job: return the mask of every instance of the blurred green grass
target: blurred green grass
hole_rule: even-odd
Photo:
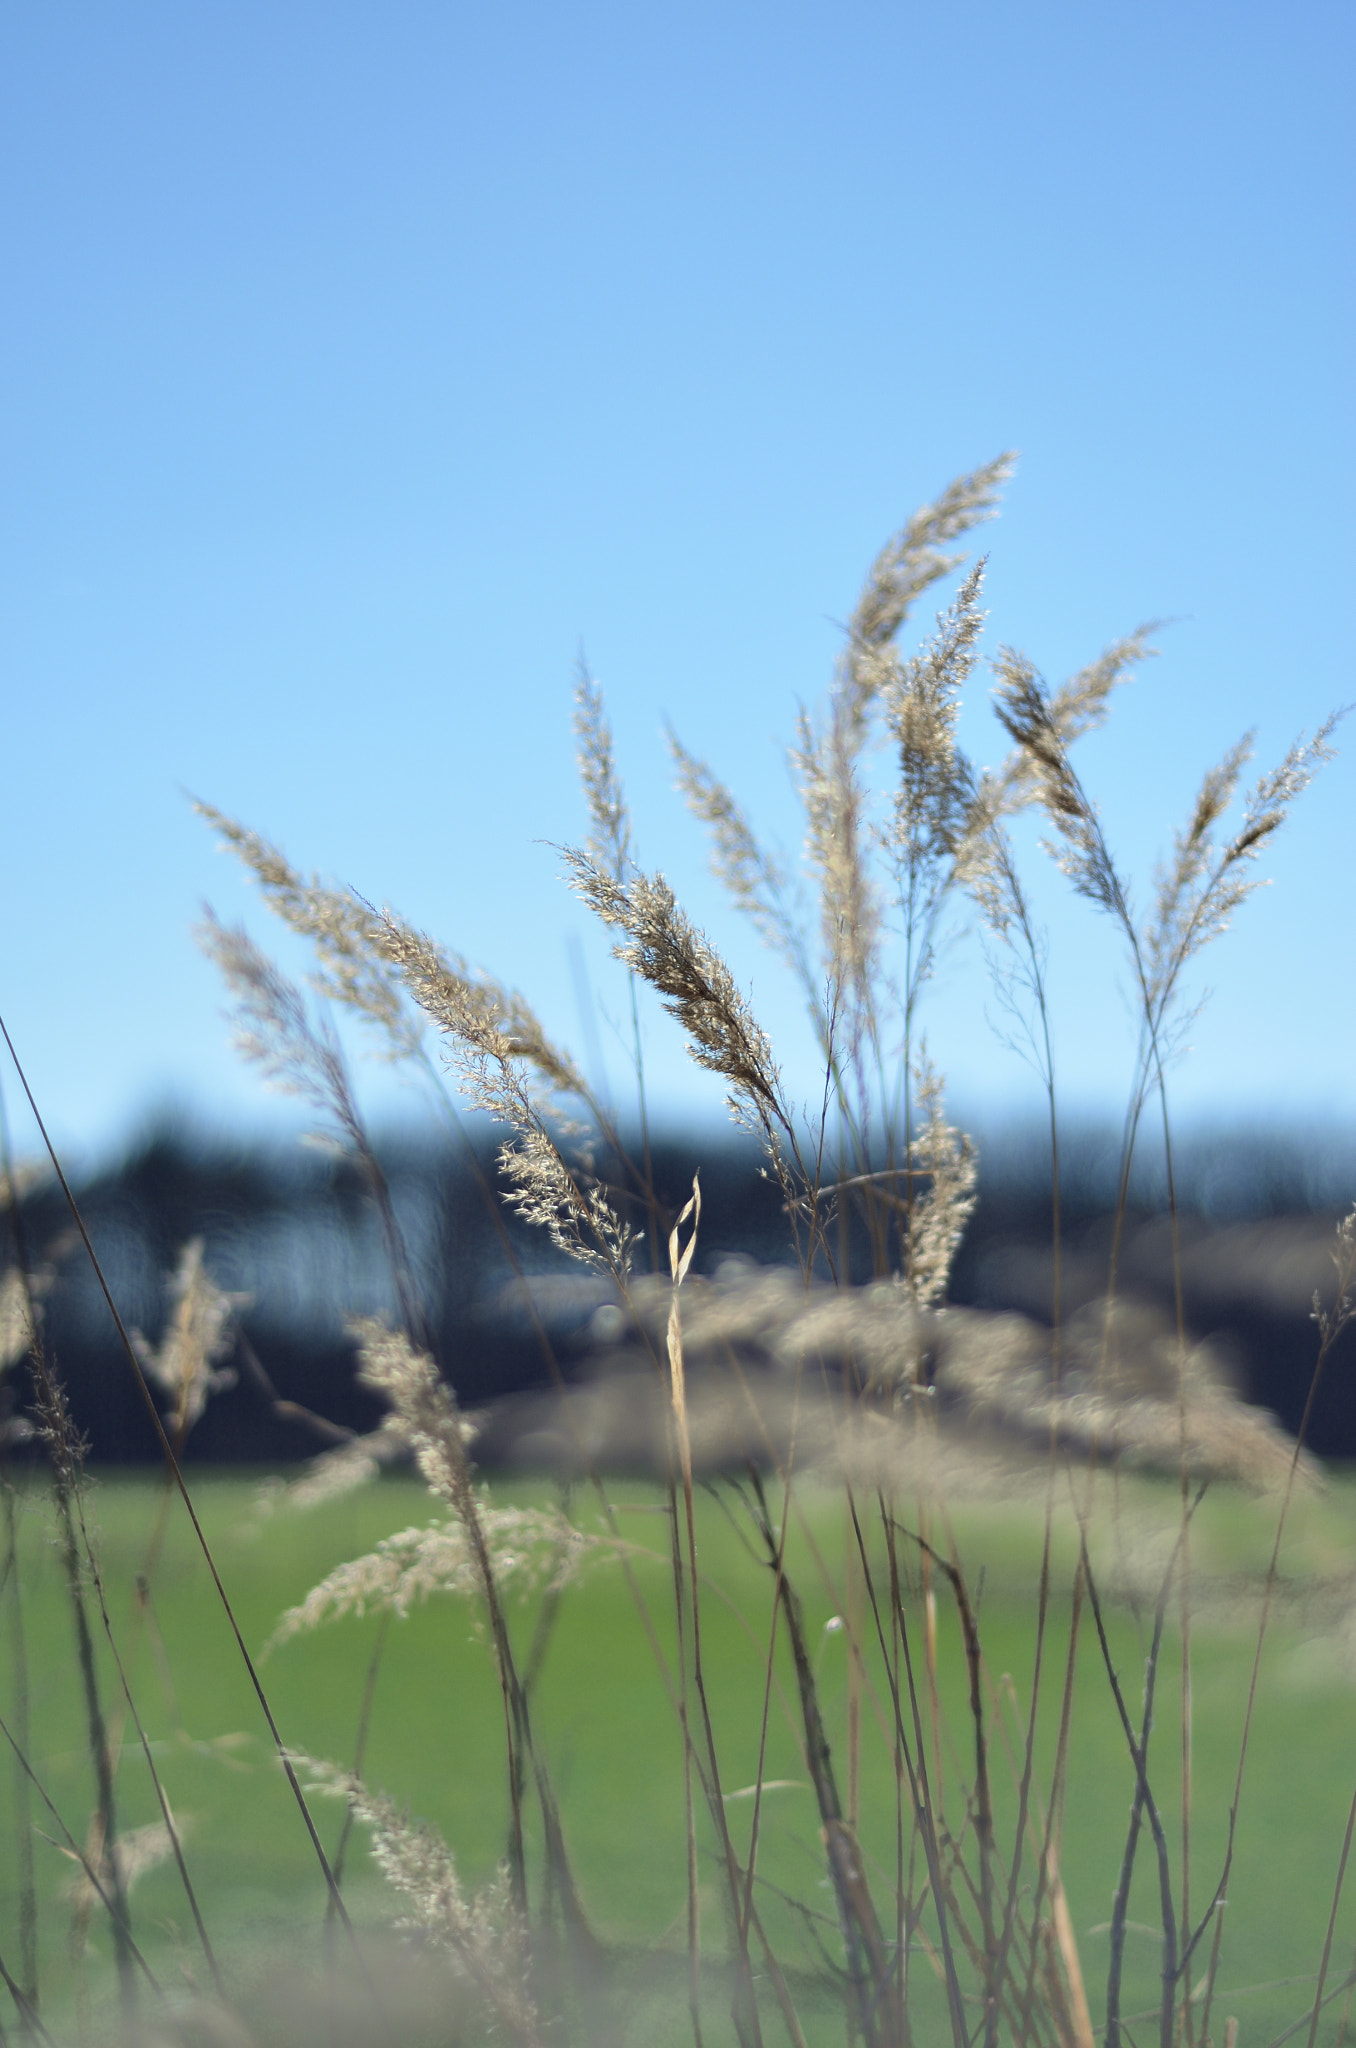
[[[161,1492],[159,1479],[102,1474],[88,1503],[111,1614],[229,1987],[324,1954],[325,1888],[185,1515],[175,1500],[138,1637],[138,1585]],[[1319,1957],[1356,1767],[1356,1483],[1344,1476],[1295,1504],[1263,1670],[1227,1917],[1219,2015],[1237,2013],[1244,2040],[1269,2039],[1302,2011]],[[580,1890],[598,1932],[619,1948],[684,1954],[684,1794],[677,1722],[620,1568],[603,1561],[564,1593],[534,1703],[534,1725],[552,1771]],[[471,1605],[439,1598],[390,1627],[378,1676],[364,1775],[444,1833],[467,1880],[483,1879],[504,1853],[507,1821],[502,1702]],[[1206,1904],[1220,1863],[1275,1505],[1219,1491],[1208,1495],[1192,1527],[1193,1903]],[[193,1494],[248,1645],[257,1653],[284,1610],[338,1563],[430,1514],[419,1484],[397,1477],[318,1509],[260,1511],[257,1479],[195,1477]],[[1132,1772],[1086,1610],[1078,1650],[1062,1872],[1096,2022],[1105,1978],[1108,1922],[1133,1788]],[[699,1499],[703,1646],[732,1827],[747,1842],[762,1704],[773,1583],[719,1507]],[[1039,1497],[957,1505],[949,1518],[979,1619],[998,1714],[992,1741],[1000,1842],[1015,1801],[1003,1736],[1017,1749],[1031,1683],[1041,1531]],[[93,1797],[70,1619],[48,1501],[36,1483],[21,1494],[19,1545],[34,1769],[69,1827],[83,1838]],[[793,1678],[781,1639],[766,1756],[760,1838],[761,1903],[776,1947],[800,1971],[823,1974],[813,1935],[781,1891],[822,1914],[826,1947],[837,1949],[815,1810],[788,1700]],[[1093,1548],[1127,1705],[1138,1714],[1154,1593],[1178,1519],[1173,1485],[1108,1480],[1100,1485]],[[282,1646],[261,1669],[284,1738],[294,1749],[349,1764],[378,1623],[373,1616],[332,1625]],[[835,1628],[846,1528],[841,1496],[804,1488],[788,1556],[815,1652],[840,1788],[847,1794],[845,1635]],[[115,2011],[110,1942],[96,1916],[83,1959],[69,1952],[71,1862],[42,1839],[37,1844],[44,2009],[54,2030]],[[171,1864],[146,1875],[133,1892],[134,1930],[167,1986],[205,1981],[190,1915]],[[674,1653],[666,1520],[652,1487],[611,1487],[639,1586],[666,1656]],[[894,1868],[893,1775],[881,1702],[868,1697],[863,1719],[860,1835],[887,1894]],[[961,1640],[943,1585],[938,1588],[939,1659],[953,1753],[946,1761],[949,1818],[960,1832],[969,1737]],[[1059,1515],[1037,1781],[1048,1778],[1067,1640],[1075,1529]],[[1179,1840],[1181,1680],[1176,1640],[1162,1658],[1151,1763],[1171,1841]],[[1126,2013],[1155,2005],[1157,1890],[1148,1840],[1142,1842],[1127,1954]],[[120,1828],[158,1818],[148,1771],[129,1727],[117,1780]],[[345,1889],[359,1925],[387,1925],[394,1909],[355,1836]],[[0,1955],[17,1968],[17,1873],[12,1852],[0,1860]],[[724,1931],[710,1827],[702,1825],[705,1940],[718,1955]],[[13,1771],[0,1764],[0,1841],[14,1839]],[[1333,1974],[1351,1967],[1356,1915],[1342,1913]],[[314,1808],[327,1846],[337,1843],[343,1811],[324,1799]],[[547,1485],[494,1486],[497,1500],[546,1501]],[[524,1652],[538,1612],[531,1601],[511,1615]],[[117,1679],[101,1644],[105,1708],[116,1717]],[[583,1524],[597,1525],[594,1497],[580,1491],[573,1506]],[[14,1663],[7,1649],[4,1714],[13,1726]],[[914,1962],[927,2013],[927,1965]]]

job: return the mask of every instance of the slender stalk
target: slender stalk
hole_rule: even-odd
[[[23,2000],[34,2009],[38,2003],[38,1920],[29,1778],[15,1763],[13,1787],[15,1849],[18,1878],[19,1910],[19,1962]],[[4,1578],[8,1581],[10,1656],[13,1682],[13,1711],[17,1740],[25,1753],[29,1746],[29,1688],[27,1647],[18,1556],[15,1489],[7,1469],[0,1477],[0,1497],[3,1501],[5,1536]]]
[[[2,1016],[0,1028],[24,1092],[128,1362],[184,1505],[241,1657],[340,1920],[351,1937],[352,1927],[294,1768],[238,1622],[157,1407],[87,1231],[84,1220],[51,1141]]]
[[[133,1721],[170,1843],[179,1875],[208,1967],[218,1994],[225,1995],[217,1962],[183,1853],[182,1844],[144,1726],[134,1701],[123,1660],[119,1652],[114,1635],[97,1558],[85,1524],[83,1509],[77,1494],[75,1506],[82,1548],[96,1597],[107,1643],[114,1661],[127,1710]]]
[[[352,1774],[355,1779],[362,1779],[377,1681],[389,1633],[392,1616],[390,1608],[382,1611],[372,1652],[365,1677],[354,1748]],[[346,1808],[335,1852],[331,1860],[337,1886],[342,1886],[345,1858],[355,1816],[350,1803]],[[327,1925],[334,1917],[331,1902],[327,1901]]]
[[[36,2005],[0,1958],[0,1977],[10,1994],[20,2018],[26,2036],[47,2043],[49,2048],[55,2048],[52,2038],[40,2019]]]
[[[1167,1839],[1148,1776],[1147,1763],[1155,1688],[1165,1620],[1182,1541],[1181,1532],[1173,1549],[1156,1604],[1152,1642],[1146,1666],[1143,1715],[1138,1735],[1130,1719],[1115,1667],[1086,1544],[1086,1529],[1080,1534],[1083,1571],[1106,1672],[1136,1774],[1136,1785],[1121,1872],[1113,1905],[1111,1932],[1112,1960],[1108,1975],[1106,2048],[1121,2048],[1120,1980],[1130,1885],[1141,1822],[1148,1819],[1157,1857],[1163,1949],[1161,1973],[1160,2048],[1172,2048],[1176,1989],[1179,1974],[1178,1943],[1179,1916],[1173,1899]],[[1202,1487],[1190,1507],[1192,1515],[1204,1494]]]
[[[79,1863],[86,1879],[108,1914],[112,1925],[121,1929],[127,1955],[157,1995],[163,1997],[161,1987],[134,1939],[124,1913],[120,1913],[118,1897],[104,1882],[110,1876],[107,1867],[102,1870],[91,1862],[39,1780],[27,1756],[4,1720],[0,1717],[0,1734],[8,1743],[17,1763],[58,1828],[72,1857]]]
[[[1193,1938],[1192,1947],[1213,1920],[1211,1950],[1201,2014],[1200,2039],[1209,2040],[1209,2021],[1222,1944],[1224,1915],[1234,1858],[1239,1814],[1263,1653],[1278,1579],[1280,1553],[1314,1405],[1331,1350],[1356,1313],[1351,1292],[1356,1275],[1356,1212],[1355,1208],[1339,1228],[1334,1261],[1337,1271],[1334,1308],[1325,1312],[1316,1304],[1314,1313],[1319,1327],[1320,1343],[1286,1475],[1266,1574],[1250,1672],[1221,1873],[1209,1906]]]

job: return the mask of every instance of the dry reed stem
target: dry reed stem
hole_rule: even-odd
[[[682,1478],[688,1546],[689,1591],[694,1605],[698,1596],[691,1444],[688,1424],[679,1291],[690,1267],[700,1228],[700,1186],[694,1177],[692,1195],[673,1226],[668,1242],[671,1294],[666,1336],[673,1430]],[[684,1807],[687,1853],[687,1916],[689,1959],[689,2009],[696,2048],[701,2048],[700,2001],[701,1971],[701,1938],[697,1840],[692,1792],[692,1757],[689,1741],[684,1741]],[[682,1229],[690,1220],[692,1225],[687,1244],[680,1249]],[[683,1668],[684,1695],[683,1720],[687,1720],[685,1658]],[[677,1586],[681,1614],[681,1584]]]

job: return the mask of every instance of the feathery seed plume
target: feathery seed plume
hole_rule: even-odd
[[[373,1857],[386,1880],[405,1903],[406,1913],[399,1926],[444,1954],[484,2002],[490,2018],[525,2048],[537,2048],[543,2036],[531,1989],[527,1937],[504,1874],[478,1893],[468,1895],[459,1879],[450,1849],[431,1824],[413,1821],[386,1795],[370,1791],[358,1777],[333,1765],[298,1755],[292,1759],[306,1774],[308,1790],[346,1799],[355,1817],[371,1831]]]
[[[284,1092],[299,1094],[336,1122],[348,1142],[363,1151],[365,1142],[346,1063],[336,1038],[324,1020],[312,1024],[303,993],[250,939],[242,928],[222,926],[209,907],[197,933],[200,945],[214,962],[236,999],[235,1042],[242,1056],[261,1067],[270,1083]]]
[[[231,1348],[230,1324],[236,1313],[252,1304],[252,1295],[226,1292],[217,1286],[203,1266],[204,1240],[198,1236],[184,1244],[177,1268],[167,1284],[172,1313],[159,1347],[152,1347],[138,1330],[131,1331],[132,1340],[145,1373],[171,1399],[171,1435],[181,1443],[200,1418],[211,1395],[235,1384],[235,1372],[212,1370]]]
[[[815,993],[799,927],[786,901],[790,883],[778,863],[762,849],[733,795],[706,765],[687,751],[670,728],[667,739],[678,775],[678,787],[692,812],[708,826],[712,835],[712,871],[726,888],[734,904],[750,918],[763,941],[786,960]]]
[[[290,1482],[269,1480],[260,1494],[261,1512],[268,1513],[281,1503],[303,1510],[323,1506],[352,1492],[379,1476],[382,1470],[410,1457],[410,1440],[404,1423],[396,1413],[385,1415],[376,1429],[338,1444],[310,1460],[300,1477]]]
[[[514,1130],[516,1142],[502,1146],[498,1162],[509,1183],[509,1200],[526,1221],[544,1226],[560,1249],[623,1280],[629,1268],[634,1236],[595,1181],[569,1167],[549,1124],[568,1137],[575,1129],[553,1099],[563,1094],[592,1105],[591,1092],[571,1060],[551,1043],[526,1001],[486,980],[473,980],[428,939],[386,911],[379,928],[378,944],[403,978],[413,998],[443,1033],[449,1058],[472,1105]]]
[[[631,862],[629,817],[616,768],[611,730],[605,715],[600,687],[581,658],[576,679],[574,720],[578,765],[592,828],[586,844],[592,860],[618,882],[623,882]]]
[[[730,1088],[727,1104],[736,1122],[762,1136],[775,1157],[781,1156],[776,1130],[792,1135],[770,1044],[722,959],[682,911],[663,877],[636,870],[624,886],[602,871],[583,850],[566,848],[563,853],[574,887],[604,923],[626,935],[614,947],[615,957],[634,968],[666,998],[665,1007],[688,1033],[690,1057],[699,1065],[722,1076]]]
[[[1155,1017],[1164,1015],[1186,962],[1227,929],[1234,912],[1264,881],[1250,869],[1261,848],[1283,824],[1291,805],[1312,780],[1319,766],[1334,756],[1330,738],[1343,713],[1332,715],[1311,739],[1297,739],[1277,767],[1260,777],[1246,798],[1240,828],[1217,854],[1212,833],[1233,797],[1243,768],[1251,757],[1253,734],[1245,735],[1204,778],[1188,826],[1176,835],[1173,861],[1159,873],[1155,914],[1143,937],[1147,1002]]]
[[[481,1590],[480,1569],[462,1520],[407,1529],[382,1540],[374,1551],[340,1565],[317,1584],[302,1602],[283,1613],[268,1644],[271,1651],[297,1635],[350,1615],[360,1616],[371,1610],[387,1610],[400,1617],[435,1593],[474,1598]],[[523,1597],[542,1588],[558,1590],[574,1579],[585,1560],[607,1548],[603,1539],[581,1533],[557,1510],[495,1507],[483,1498],[479,1504],[479,1519],[500,1593],[515,1587]]]
[[[994,697],[997,716],[1027,761],[1035,795],[1062,836],[1063,848],[1052,850],[1057,863],[1078,892],[1114,915],[1128,932],[1134,932],[1128,899],[1107,847],[1100,820],[1068,758],[1065,736],[1054,716],[1046,687],[1032,664],[1012,648],[1002,648],[995,664],[1000,681]]]
[[[911,1147],[913,1172],[927,1176],[928,1186],[912,1203],[907,1248],[907,1271],[910,1294],[919,1308],[936,1308],[945,1298],[954,1258],[977,1200],[978,1161],[970,1138],[945,1122],[941,1079],[922,1046],[916,1074],[917,1099],[923,1123]]]
[[[847,668],[848,723],[854,728],[860,725],[881,673],[872,657],[896,637],[918,595],[959,566],[964,556],[939,550],[997,512],[999,493],[1013,472],[1015,457],[1007,452],[989,464],[954,481],[935,503],[921,507],[876,558],[849,625]]]
[[[358,1380],[365,1386],[385,1396],[400,1419],[421,1474],[430,1490],[445,1500],[462,1517],[469,1520],[476,1511],[462,1424],[454,1395],[427,1354],[415,1347],[403,1331],[392,1330],[374,1318],[356,1318],[349,1327],[359,1346]]]
[[[258,879],[270,907],[294,932],[314,942],[321,969],[312,979],[316,992],[354,1010],[386,1040],[386,1058],[395,1063],[417,1054],[422,1028],[405,1003],[399,981],[373,942],[371,910],[356,895],[328,886],[316,876],[304,879],[275,846],[205,802],[194,801],[194,809],[208,821]]]
[[[798,716],[798,741],[790,756],[806,816],[806,855],[819,881],[821,932],[826,967],[834,988],[851,998],[853,1044],[859,1045],[873,1012],[881,917],[879,894],[867,867],[865,801],[858,772],[850,722],[843,718],[841,698],[834,704],[826,730],[819,732],[804,709]]]
[[[0,1373],[4,1373],[32,1349],[37,1333],[35,1326],[42,1321],[42,1302],[55,1281],[55,1270],[45,1264],[26,1275],[17,1267],[11,1267],[0,1282]]]

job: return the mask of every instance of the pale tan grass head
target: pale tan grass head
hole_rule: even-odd
[[[871,871],[870,852],[875,836],[860,768],[874,709],[884,702],[905,757],[902,807],[897,809],[892,834],[905,842],[923,828],[923,812],[934,827],[955,806],[950,767],[935,781],[928,771],[943,766],[954,717],[936,664],[947,659],[934,648],[916,664],[902,665],[893,645],[918,595],[960,565],[964,556],[944,551],[945,545],[993,514],[1013,461],[1008,455],[953,483],[935,504],[922,507],[878,555],[848,627],[847,644],[822,728],[802,709],[790,760],[806,816],[806,857],[819,889],[821,944],[831,992],[827,1004],[811,990],[822,1036],[829,1039],[828,1015],[841,1016],[852,1062],[879,1033],[877,1002],[881,985],[882,900]],[[973,605],[979,582],[972,575],[963,592],[964,625],[952,633],[951,660],[964,662],[980,622]],[[908,851],[892,847],[897,866],[908,866]]]
[[[956,569],[965,557],[942,550],[977,524],[996,516],[1001,490],[1013,472],[1016,457],[1007,452],[989,464],[954,481],[935,503],[921,507],[877,555],[849,624],[848,673],[849,723],[860,723],[881,676],[873,658],[896,637],[921,592]]]
[[[807,711],[798,716],[798,739],[790,757],[806,820],[805,859],[818,884],[821,944],[825,970],[836,996],[847,999],[854,1052],[859,1048],[874,1016],[882,916],[880,891],[871,874],[868,859],[870,836],[867,802],[848,725],[836,705],[824,730],[817,730]]]
[[[0,1172],[0,1214],[23,1203],[29,1195],[50,1184],[53,1178],[53,1171],[50,1159],[44,1157],[8,1161]]]
[[[544,1226],[560,1250],[623,1279],[629,1269],[634,1234],[594,1178],[567,1162],[561,1142],[579,1134],[579,1125],[562,1108],[562,1098],[591,1106],[588,1086],[569,1056],[554,1045],[523,998],[483,978],[473,979],[429,939],[386,911],[379,929],[379,945],[443,1037],[446,1055],[471,1106],[512,1129],[515,1139],[501,1148],[497,1161],[508,1182],[510,1202],[527,1221]]]
[[[670,728],[668,742],[678,775],[678,786],[693,814],[709,828],[712,841],[712,871],[726,888],[733,903],[750,919],[762,940],[812,986],[800,925],[789,901],[791,883],[780,865],[759,843],[735,797],[706,764],[688,752]]]
[[[449,1847],[431,1824],[414,1821],[386,1795],[370,1790],[356,1775],[302,1755],[294,1759],[305,1774],[309,1790],[343,1799],[369,1833],[374,1860],[404,1908],[397,1926],[444,1955],[484,2006],[495,2031],[533,2048],[542,2036],[531,1988],[529,1943],[504,1872],[477,1892],[463,1886]]]
[[[611,729],[606,717],[600,687],[581,658],[578,668],[573,722],[576,742],[576,758],[590,819],[590,835],[585,845],[595,864],[619,883],[624,880],[631,864],[631,830],[629,816],[616,767]]]
[[[1161,625],[1150,621],[1115,643],[1045,698],[1049,724],[1066,750],[1079,738],[1100,728],[1109,716],[1111,692],[1128,680],[1141,661],[1154,658],[1158,650],[1150,644]],[[988,802],[995,815],[1002,817],[1041,799],[1042,779],[1038,762],[1020,741],[992,778]],[[1024,659],[1004,649],[996,665],[1002,693],[1005,663]]]
[[[146,1376],[170,1398],[172,1434],[185,1437],[199,1419],[212,1395],[235,1384],[235,1372],[214,1370],[232,1347],[232,1321],[253,1302],[251,1294],[226,1292],[215,1283],[203,1264],[205,1241],[200,1236],[185,1243],[167,1288],[172,1310],[159,1346],[152,1347],[138,1329],[129,1333]]]
[[[1181,971],[1191,958],[1227,929],[1233,914],[1265,880],[1252,869],[1259,853],[1284,823],[1292,805],[1310,783],[1319,766],[1333,758],[1332,734],[1343,713],[1332,715],[1311,739],[1298,739],[1275,769],[1261,776],[1246,797],[1240,827],[1222,848],[1216,845],[1214,829],[1232,802],[1241,774],[1252,753],[1252,734],[1245,735],[1204,778],[1187,826],[1176,834],[1173,858],[1158,874],[1155,911],[1142,940],[1151,1003],[1160,1014],[1170,999]]]
[[[436,1593],[471,1599],[482,1591],[481,1570],[462,1521],[457,1520],[406,1529],[382,1540],[374,1551],[344,1563],[321,1579],[301,1603],[284,1612],[266,1646],[271,1652],[295,1636],[342,1618],[382,1610],[401,1617]],[[500,1594],[515,1592],[523,1597],[541,1590],[560,1590],[577,1576],[585,1560],[609,1548],[601,1539],[576,1530],[559,1510],[492,1506],[487,1498],[479,1502],[479,1522]]]
[[[921,1050],[916,1075],[916,1097],[921,1126],[910,1148],[912,1169],[926,1183],[910,1205],[905,1267],[910,1291],[919,1308],[938,1307],[947,1295],[952,1265],[977,1200],[978,1159],[971,1139],[945,1120],[941,1078],[929,1060],[925,1043]]]
[[[355,1012],[378,1033],[390,1061],[400,1061],[418,1054],[422,1025],[405,1000],[399,980],[373,941],[371,909],[353,894],[324,883],[318,876],[303,877],[272,844],[203,801],[193,805],[259,881],[269,907],[296,933],[314,943],[320,971],[311,979],[316,992]]]
[[[475,1510],[466,1445],[466,1432],[454,1397],[429,1355],[415,1346],[404,1332],[393,1330],[373,1318],[358,1318],[349,1327],[359,1346],[358,1382],[386,1398],[402,1424],[420,1472],[430,1490],[465,1517]]]
[[[1078,893],[1114,916],[1133,935],[1129,900],[1110,854],[1095,806],[1090,802],[1069,759],[1066,738],[1053,713],[1047,689],[1031,662],[1011,648],[1002,648],[995,664],[999,680],[995,695],[996,714],[1026,762],[1035,797],[1060,833],[1061,844],[1049,850]]]
[[[169,1861],[174,1853],[174,1842],[166,1822],[161,1820],[119,1833],[112,1850],[124,1897],[128,1895],[140,1879]],[[80,1868],[64,1890],[79,1917],[86,1919],[104,1902],[87,1872]],[[191,1822],[175,1817],[174,1828],[182,1842]]]
[[[663,877],[636,870],[625,885],[615,882],[580,849],[563,849],[572,885],[604,924],[624,934],[614,947],[615,956],[640,974],[665,998],[665,1007],[687,1033],[692,1060],[725,1080],[729,1090],[728,1105],[736,1122],[756,1132],[780,1158],[779,1131],[789,1136],[792,1129],[770,1043],[721,957],[682,911]]]
[[[201,947],[215,963],[235,1001],[233,1015],[235,1044],[244,1058],[261,1068],[269,1083],[283,1092],[299,1095],[338,1126],[346,1141],[363,1148],[362,1128],[348,1066],[336,1036],[323,1016],[313,1022],[303,991],[272,962],[241,928],[222,926],[209,907],[196,933]]]
[[[272,1479],[265,1483],[259,1497],[260,1512],[267,1515],[283,1505],[305,1510],[324,1506],[355,1491],[379,1477],[383,1471],[410,1460],[411,1449],[407,1428],[397,1413],[385,1415],[377,1428],[338,1444],[309,1461],[299,1478],[289,1481]]]
[[[45,1264],[26,1273],[16,1267],[9,1268],[0,1282],[0,1373],[6,1372],[31,1350],[37,1334],[37,1326],[42,1322],[42,1305],[56,1278],[55,1268]]]
[[[982,559],[965,579],[952,607],[938,619],[935,636],[917,655],[895,666],[882,691],[886,722],[896,745],[899,775],[893,807],[891,850],[907,871],[954,858],[964,821],[971,772],[957,748],[956,727],[963,690],[974,668],[985,616],[979,605],[986,565]]]
[[[500,1066],[519,1063],[535,1085],[553,1093],[585,1097],[588,1087],[572,1059],[550,1039],[526,999],[483,974],[473,974],[468,965],[387,909],[372,919],[372,941],[418,1005],[444,1037],[456,1057],[460,1047],[477,1059],[487,1059]]]

